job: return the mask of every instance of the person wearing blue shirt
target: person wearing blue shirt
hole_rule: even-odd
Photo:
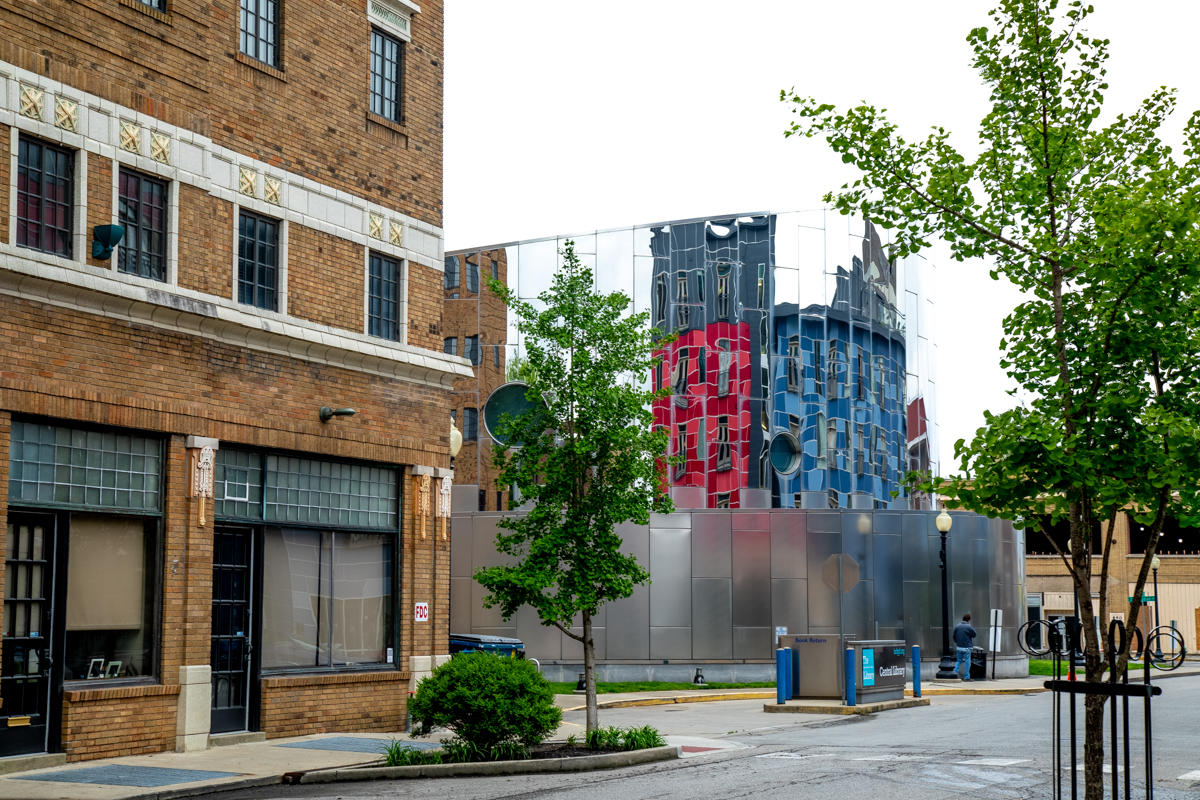
[[[970,681],[970,669],[971,663],[970,659],[974,640],[977,635],[976,631],[970,623],[971,615],[968,613],[963,615],[962,620],[953,630],[953,638],[956,648],[956,663],[955,672],[962,670],[962,681]]]

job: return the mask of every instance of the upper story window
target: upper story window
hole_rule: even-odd
[[[474,441],[478,439],[478,409],[471,407],[464,408],[462,433],[464,441]]]
[[[499,265],[497,260],[492,259],[490,263],[491,269],[491,276],[493,280],[499,280]]]
[[[443,348],[444,353],[452,355],[457,355],[458,349],[458,337],[450,337],[444,339]]]
[[[166,281],[167,203],[167,183],[132,170],[121,168],[119,176],[119,221],[126,229],[117,251],[117,267],[119,271],[160,281]]]
[[[368,334],[395,341],[399,341],[400,301],[399,291],[402,265],[400,261],[371,251],[369,258],[368,327]]]
[[[17,198],[17,245],[69,258],[72,252],[75,152],[23,135],[19,139]]]
[[[457,256],[448,256],[445,258],[444,281],[444,289],[458,288],[459,284],[459,266]]]
[[[373,28],[371,39],[371,60],[370,109],[372,113],[396,122],[401,122],[403,118],[403,41],[377,28]]]
[[[479,335],[474,335],[465,337],[464,350],[464,356],[474,365],[480,364]]]
[[[469,292],[477,293],[479,290],[479,267],[477,263],[472,263],[469,259],[466,264],[466,287]]]
[[[253,213],[242,211],[239,220],[238,273],[238,302],[273,311],[278,309],[279,252],[279,222]]]
[[[280,67],[279,52],[280,10],[280,0],[240,0],[241,16],[240,41],[240,50],[243,54],[276,68]]]
[[[165,12],[167,9],[167,0],[138,0],[141,4],[157,10]]]

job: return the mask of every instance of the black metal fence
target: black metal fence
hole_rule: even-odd
[[[1151,683],[1151,668],[1170,671],[1181,666],[1187,653],[1179,631],[1167,626],[1156,627],[1145,637],[1137,627],[1128,631],[1119,619],[1110,623],[1105,654],[1108,666],[1108,680],[1096,682],[1076,680],[1074,668],[1082,642],[1082,626],[1077,618],[1054,623],[1044,620],[1029,621],[1018,631],[1018,643],[1027,654],[1035,658],[1053,657],[1053,678],[1043,685],[1053,693],[1051,728],[1054,744],[1051,755],[1053,779],[1053,800],[1064,798],[1063,725],[1064,695],[1069,701],[1068,730],[1070,798],[1078,798],[1079,753],[1076,716],[1076,698],[1080,695],[1100,695],[1110,699],[1108,737],[1113,800],[1132,800],[1130,745],[1130,699],[1141,698],[1143,706],[1145,783],[1147,800],[1153,799],[1152,698],[1161,694],[1162,688]],[[1128,647],[1130,669],[1140,662],[1143,681],[1130,683],[1128,668],[1118,677],[1117,661]]]

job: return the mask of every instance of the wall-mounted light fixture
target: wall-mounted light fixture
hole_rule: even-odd
[[[109,259],[115,246],[120,242],[124,235],[126,229],[121,225],[98,225],[93,227],[92,257],[98,260],[105,260]]]
[[[319,410],[319,416],[322,423],[326,422],[336,416],[352,416],[356,414],[356,409],[350,408],[332,408],[328,406],[322,406]]]

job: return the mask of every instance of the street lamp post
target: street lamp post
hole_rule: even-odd
[[[1067,640],[1072,643],[1070,660],[1071,666],[1071,679],[1074,680],[1074,668],[1080,659],[1078,657],[1083,641],[1078,590],[1073,571],[1074,567],[1073,554],[1071,542],[1068,538],[1067,548],[1072,568],[1071,578],[1073,595],[1074,617],[1074,625],[1078,635],[1073,641],[1069,630]]]
[[[1160,625],[1159,608],[1159,591],[1157,581],[1157,575],[1160,564],[1160,558],[1156,555],[1152,559],[1151,565],[1153,574],[1154,594],[1155,626],[1156,630]],[[1163,655],[1161,648],[1161,636],[1155,636],[1155,651],[1154,656],[1156,660],[1163,660]]]
[[[935,520],[936,527],[940,534],[941,601],[942,621],[942,650],[936,679],[946,679],[958,677],[955,670],[956,660],[950,650],[947,569],[947,536],[952,526],[952,517],[943,509]]]

